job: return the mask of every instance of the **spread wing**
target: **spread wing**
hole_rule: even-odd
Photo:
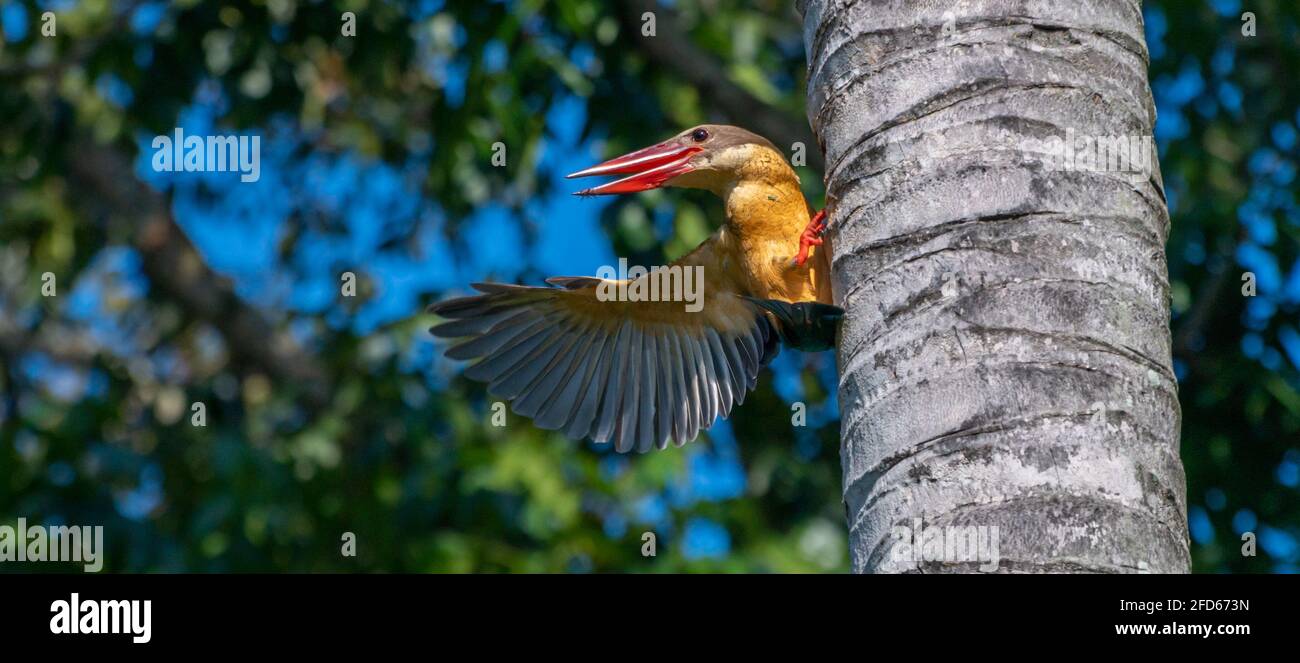
[[[429,310],[450,320],[430,329],[436,337],[467,337],[445,353],[455,359],[481,359],[464,373],[470,378],[488,383],[489,394],[512,401],[512,411],[532,419],[539,428],[561,431],[572,439],[591,438],[599,443],[613,442],[619,452],[665,448],[670,440],[679,446],[693,439],[719,416],[725,417],[755,386],[760,369],[779,352],[778,336],[769,317],[752,301],[733,293],[708,291],[699,312],[686,311],[683,302],[610,301],[601,288],[618,282],[586,277],[560,277],[547,280],[558,288],[475,283],[479,295],[443,301]]]

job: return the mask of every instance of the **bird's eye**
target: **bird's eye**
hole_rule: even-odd
[[[692,132],[691,137],[695,142],[703,142],[709,138],[709,133],[706,129],[702,128],[697,128]]]

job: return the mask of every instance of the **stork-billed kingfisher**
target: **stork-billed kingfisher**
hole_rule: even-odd
[[[747,390],[754,389],[760,369],[779,353],[779,342],[804,352],[832,348],[842,310],[832,305],[827,252],[823,250],[824,213],[813,214],[800,189],[797,173],[769,140],[736,126],[700,125],[671,138],[568,176],[626,175],[621,179],[580,191],[576,195],[626,194],[667,186],[709,189],[723,199],[726,219],[720,230],[671,265],[703,271],[703,306],[693,313],[677,301],[630,301],[601,295],[619,282],[591,277],[557,277],[546,280],[554,288],[484,283],[472,286],[483,294],[435,303],[429,311],[451,320],[430,329],[437,337],[470,337],[445,352],[451,359],[482,359],[466,370],[467,377],[486,382],[492,395],[512,402],[512,409],[546,430],[560,430],[570,438],[612,442],[619,452],[681,446],[744,400]],[[623,286],[647,285],[625,280]]]

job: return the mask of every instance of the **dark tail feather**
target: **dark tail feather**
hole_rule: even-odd
[[[805,302],[791,303],[767,299],[747,298],[773,315],[777,322],[777,330],[783,343],[794,349],[807,352],[821,351],[834,348],[837,325],[845,313],[841,308],[816,302]]]

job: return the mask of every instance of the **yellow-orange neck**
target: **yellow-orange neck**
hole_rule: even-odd
[[[830,301],[827,261],[821,247],[814,247],[812,260],[803,267],[792,266],[790,262],[799,250],[800,237],[812,214],[800,188],[798,177],[781,155],[765,148],[760,148],[718,193],[723,199],[727,225],[720,235],[742,270],[748,289],[753,296],[790,301]]]

